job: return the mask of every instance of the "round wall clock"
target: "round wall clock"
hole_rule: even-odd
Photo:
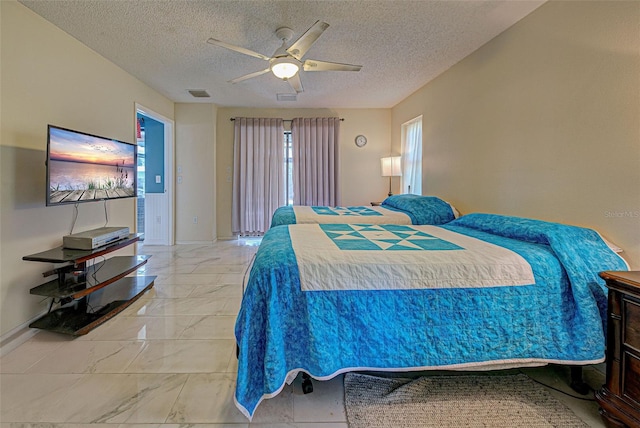
[[[355,139],[355,143],[357,147],[361,147],[365,146],[367,142],[367,138],[363,135],[357,135]]]

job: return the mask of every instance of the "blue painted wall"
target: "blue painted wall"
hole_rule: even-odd
[[[164,158],[164,125],[161,123],[146,116],[144,116],[145,138],[145,183],[146,193],[164,193],[165,185]],[[161,178],[161,183],[156,183],[155,178],[158,174]]]

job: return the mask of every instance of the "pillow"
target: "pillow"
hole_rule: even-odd
[[[623,251],[623,249],[613,243],[609,241],[605,238],[598,232],[596,231],[600,236],[601,238],[609,248],[613,251],[617,253],[622,253]]]
[[[460,213],[459,212],[452,204],[447,201],[443,201],[445,202],[449,205],[454,215],[454,218],[458,218],[460,217]]]
[[[411,194],[401,194],[389,196],[383,201],[382,206],[386,208],[390,208],[402,211],[410,216],[413,224],[422,225],[437,225],[447,223],[457,218],[457,211],[447,202],[437,197]]]

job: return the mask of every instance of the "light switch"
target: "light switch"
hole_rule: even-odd
[[[161,183],[161,177],[160,175],[156,175],[155,178],[155,183]]]

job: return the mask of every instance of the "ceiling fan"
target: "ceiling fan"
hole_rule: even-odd
[[[276,35],[282,42],[282,46],[277,49],[271,57],[266,56],[259,53],[212,38],[207,39],[208,43],[226,48],[243,54],[262,59],[269,62],[269,67],[231,80],[230,83],[237,83],[267,73],[271,71],[275,76],[288,82],[292,88],[297,93],[303,92],[303,88],[298,71],[301,67],[304,71],[360,71],[362,66],[315,60],[311,59],[301,60],[305,54],[329,26],[326,22],[317,21],[301,36],[290,46],[286,45],[293,35],[293,30],[287,27],[282,27],[276,30]]]

